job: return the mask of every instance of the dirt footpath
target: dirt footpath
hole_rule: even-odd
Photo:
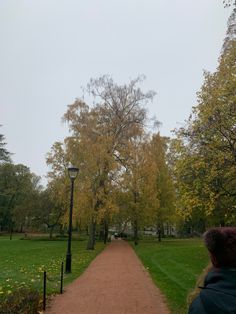
[[[124,240],[114,240],[107,247],[90,265],[82,275],[71,284],[67,286],[64,294],[56,296],[48,307],[47,314],[168,314],[170,313],[165,303],[164,299],[159,290],[153,283],[149,275],[140,262],[132,248]]]

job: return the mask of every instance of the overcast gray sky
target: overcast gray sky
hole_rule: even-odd
[[[192,106],[196,104],[196,94],[203,81],[203,69],[215,71],[227,25],[227,21],[232,9],[224,9],[221,0],[50,0],[0,0],[0,122],[3,126],[0,130],[6,137],[8,150],[14,153],[13,159],[15,163],[23,163],[30,167],[32,171],[41,176],[45,175],[47,171],[45,156],[54,142],[63,139],[67,134],[67,127],[61,124],[61,117],[66,110],[66,106],[82,95],[81,86],[85,86],[91,77],[97,77],[104,74],[109,74],[119,83],[125,83],[143,73],[147,78],[143,85],[144,90],[154,89],[158,94],[149,109],[150,115],[155,115],[163,124],[160,130],[162,135],[170,135],[170,131],[188,118]]]

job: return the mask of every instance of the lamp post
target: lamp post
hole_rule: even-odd
[[[66,257],[66,273],[71,273],[71,247],[72,229],[72,220],[73,202],[74,183],[79,171],[79,169],[75,167],[70,167],[68,168],[68,172],[71,182],[71,189],[70,202],[69,221],[68,240],[67,252]]]

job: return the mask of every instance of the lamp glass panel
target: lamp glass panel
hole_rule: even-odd
[[[71,168],[68,168],[69,177],[72,179],[75,179],[77,177],[79,169],[74,167],[69,167]]]

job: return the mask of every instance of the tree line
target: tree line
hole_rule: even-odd
[[[80,169],[75,184],[73,227],[89,234],[87,249],[94,249],[96,234],[108,241],[108,228],[113,227],[122,232],[128,227],[132,229],[134,241],[138,243],[139,231],[151,226],[158,232],[163,231],[164,226],[175,226],[179,234],[199,234],[211,226],[233,225],[236,221],[236,47],[235,37],[236,31],[236,13],[234,9],[229,22],[227,33],[219,60],[219,65],[214,73],[205,72],[203,85],[197,95],[197,102],[184,126],[175,130],[172,138],[162,137],[156,129],[150,127],[151,120],[148,116],[147,107],[156,95],[153,91],[143,92],[140,86],[143,78],[139,77],[123,85],[118,84],[108,75],[95,79],[91,79],[86,88],[86,96],[90,101],[85,102],[84,97],[76,99],[74,103],[68,106],[62,121],[68,125],[70,135],[61,142],[55,142],[47,156],[47,163],[50,169],[48,173],[48,184],[46,188],[41,187],[39,177],[30,172],[29,168],[23,165],[14,165],[11,161],[11,154],[5,149],[4,136],[0,134],[0,230],[38,230],[44,226],[52,233],[55,227],[62,232],[67,228],[70,188],[70,181],[66,170],[71,163]],[[158,120],[153,122],[158,127]]]
[[[204,81],[201,89],[198,94],[198,102],[197,106],[193,107],[192,113],[185,126],[176,131],[176,138],[172,140],[171,148],[172,152],[172,169],[176,184],[177,200],[177,210],[184,220],[189,223],[189,227],[193,228],[197,226],[200,231],[204,231],[208,226],[217,225],[217,226],[234,225],[236,221],[236,62],[236,41],[228,41],[220,58],[218,67],[215,73],[211,73],[205,72]]]
[[[21,164],[14,164],[11,159],[11,153],[6,149],[6,145],[4,135],[0,133],[0,232],[22,232],[44,230],[42,231],[49,230],[51,234],[54,227],[59,225],[63,210],[66,211],[66,207],[60,206],[58,204],[58,200],[52,192],[49,187],[45,189],[40,183],[40,177],[30,171],[28,166]]]

